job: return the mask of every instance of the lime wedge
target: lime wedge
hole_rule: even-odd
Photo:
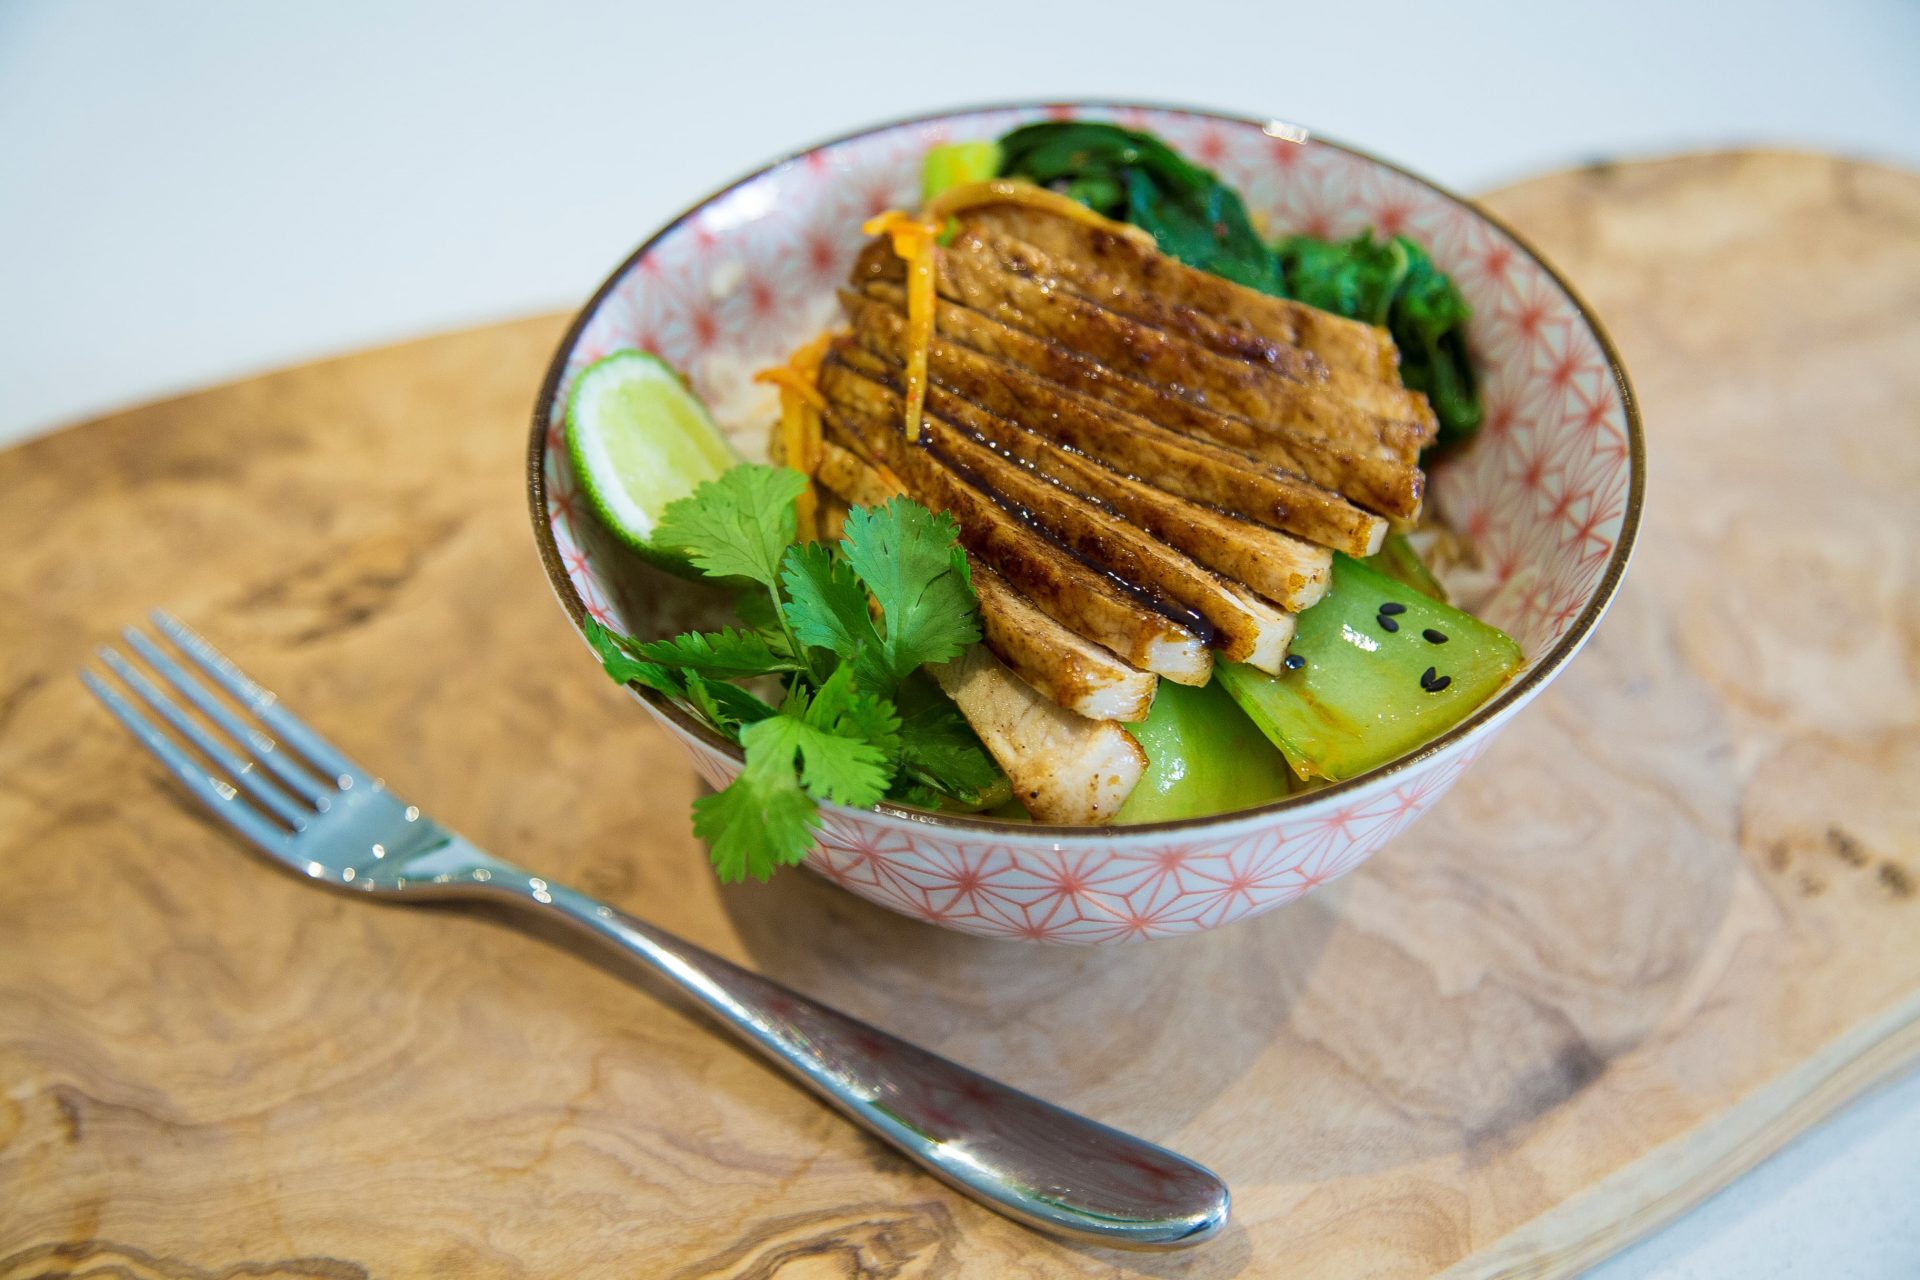
[[[626,544],[656,560],[671,561],[677,558],[649,544],[664,508],[740,461],[699,400],[670,366],[649,352],[619,351],[599,359],[580,374],[570,395],[565,418],[567,446],[577,481],[599,519]]]

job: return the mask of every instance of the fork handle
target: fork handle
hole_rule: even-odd
[[[1110,1247],[1162,1249],[1194,1244],[1217,1233],[1229,1217],[1229,1188],[1209,1170],[1170,1151],[1025,1094],[785,988],[577,891],[490,860],[492,884],[524,907],[552,915],[647,965],[690,995],[733,1032],[863,1127],[957,1189],[1015,1220],[1051,1233]]]

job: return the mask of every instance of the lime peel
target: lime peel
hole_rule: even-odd
[[[569,396],[564,420],[568,456],[580,488],[601,523],[627,545],[656,561],[668,564],[681,558],[650,543],[664,508],[741,461],[698,398],[669,364],[650,353],[625,349],[600,358],[580,373]]]

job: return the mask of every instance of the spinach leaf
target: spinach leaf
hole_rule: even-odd
[[[1440,426],[1437,444],[1469,439],[1484,417],[1475,375],[1465,342],[1465,329],[1472,312],[1459,291],[1419,244],[1403,235],[1377,242],[1370,230],[1344,241],[1326,241],[1307,236],[1291,236],[1277,244],[1283,290],[1286,295],[1330,312],[1387,327],[1401,355],[1401,374],[1405,385],[1428,396]]]
[[[1370,231],[1340,242],[1293,235],[1268,248],[1256,233],[1241,197],[1208,170],[1195,164],[1152,135],[1104,122],[1042,122],[1015,129],[1000,139],[1000,176],[1023,178],[1069,195],[1108,217],[1129,222],[1151,232],[1160,250],[1183,262],[1253,288],[1388,328],[1400,351],[1405,385],[1428,395],[1439,421],[1441,444],[1467,439],[1476,430],[1484,413],[1464,337],[1470,310],[1458,290],[1418,244],[1401,235],[1377,241]]]
[[[1330,242],[1307,236],[1289,236],[1276,246],[1287,291],[1293,297],[1312,306],[1377,325],[1387,324],[1390,307],[1410,268],[1409,258],[1399,239],[1376,244],[1368,232],[1346,241]]]
[[[1439,423],[1438,444],[1468,439],[1478,428],[1484,415],[1476,377],[1465,343],[1465,328],[1472,311],[1448,276],[1439,270],[1421,246],[1403,236],[1394,239],[1409,260],[1406,277],[1393,301],[1387,324],[1402,356],[1401,374],[1406,386],[1427,394]]]
[[[1209,171],[1191,162],[1153,135],[1096,122],[1046,122],[1019,128],[1001,138],[1001,175],[1022,178],[1063,192],[1106,216],[1131,222],[1152,233],[1161,250],[1185,263],[1263,291],[1279,293],[1276,259],[1254,229],[1240,196]]]

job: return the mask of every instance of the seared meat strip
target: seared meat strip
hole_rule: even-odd
[[[1152,598],[1172,601],[1199,616],[1212,628],[1214,645],[1226,658],[1277,673],[1294,630],[1292,616],[1233,591],[1229,582],[1099,505],[1012,460],[931,412],[922,418],[928,448],[1084,560]],[[884,382],[872,380],[831,354],[821,370],[820,389],[830,402],[860,409],[882,420],[899,420],[904,410],[903,398]]]
[[[1081,454],[1064,448],[935,384],[928,392],[928,410],[1066,488],[1106,505],[1147,533],[1186,553],[1196,562],[1250,588],[1289,611],[1297,612],[1319,601],[1328,587],[1331,554],[1327,549],[1173,495],[1119,473]],[[860,346],[840,348],[836,358],[869,377],[899,391],[902,367]]]
[[[958,395],[998,415],[1177,496],[1234,511],[1266,525],[1356,556],[1373,555],[1385,538],[1387,522],[1296,476],[1264,465],[1247,456],[1178,435],[1144,419],[1068,393],[1042,379],[1017,379],[1005,363],[936,336],[930,347],[929,376]],[[844,295],[858,340],[876,353],[898,360],[905,337],[905,320],[897,311],[873,301]],[[940,308],[936,319],[942,328],[958,314],[973,314],[958,308]]]
[[[1070,271],[1082,266],[1129,287],[1132,297],[1151,297],[1204,313],[1250,337],[1303,348],[1317,354],[1329,367],[1349,369],[1366,377],[1398,384],[1399,354],[1386,330],[1293,301],[1272,296],[1187,265],[1133,239],[1026,206],[1007,204],[970,209],[963,217],[964,224],[987,226],[1036,246]]]
[[[971,554],[968,562],[980,609],[984,643],[1022,679],[1061,706],[1085,717],[1133,722],[1145,718],[1155,692],[1157,676],[1134,669],[1107,650],[1088,641],[1027,602],[1005,579]],[[831,441],[824,443],[815,478],[825,489],[854,505],[875,506],[903,490],[849,450]]]
[[[1180,420],[1158,422],[1287,468],[1384,514],[1411,521],[1419,515],[1424,478],[1412,459],[1388,446],[1356,449],[1352,442],[1317,419],[1321,406],[1300,402],[1287,422],[1280,426],[1203,409]],[[1014,270],[1042,281],[1063,281],[1097,303],[1196,342],[1223,355],[1260,364],[1281,365],[1301,349],[1281,346],[1224,325],[1204,314],[1113,284],[1078,263],[1070,267],[1081,279],[1062,270],[1067,267],[1023,243],[988,229],[975,232]]]
[[[1277,442],[1270,431],[1222,414],[1128,377],[1060,345],[1006,325],[985,314],[962,307],[947,306],[936,313],[936,333],[1014,367],[1010,375],[1040,380],[1040,384],[1126,410],[1169,430],[1252,456],[1311,480],[1279,454],[1292,452],[1302,460],[1311,458],[1324,479],[1312,482],[1335,498],[1342,494],[1401,519],[1419,510],[1422,477],[1416,467],[1383,444],[1354,449],[1297,438]],[[867,285],[864,296],[904,317],[904,291],[896,284],[878,282]],[[852,317],[859,308],[854,296],[842,291],[843,306]]]
[[[1109,648],[1136,667],[1186,684],[1201,685],[1211,676],[1212,660],[1201,636],[1123,590],[1121,586],[1060,548],[1016,514],[971,482],[950,461],[905,440],[899,413],[887,418],[829,392],[828,428],[852,438],[862,453],[901,478],[912,496],[933,509],[950,512],[959,522],[961,545],[1005,576],[1041,610],[1089,640]],[[1194,626],[1204,628],[1203,620],[1193,617]]]
[[[1325,365],[1295,348],[1286,348],[1298,358],[1290,368],[1273,367],[1223,355],[1085,299],[1054,278],[1032,278],[1012,269],[977,235],[964,233],[935,255],[938,295],[1031,334],[1057,342],[1125,374],[1200,405],[1277,430],[1307,432],[1357,448],[1381,443],[1410,462],[1429,434],[1422,412],[1431,417],[1422,396],[1416,409],[1407,391],[1395,385],[1343,375],[1347,386],[1330,383]],[[904,279],[904,265],[881,242],[862,253],[853,279],[895,282]]]
[[[1133,724],[1147,717],[1159,677],[1127,665],[1108,650],[1083,638],[1037,608],[991,567],[970,557],[970,569],[982,616],[983,642],[1024,680],[1056,704],[1090,720],[1114,720]]]
[[[1090,826],[1111,820],[1146,770],[1147,758],[1136,739],[1116,722],[1087,720],[1054,704],[1006,669],[984,646],[975,645],[955,661],[928,668],[1008,776],[1015,795],[1037,821]]]

